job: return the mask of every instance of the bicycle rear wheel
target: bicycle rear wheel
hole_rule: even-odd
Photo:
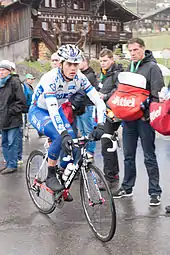
[[[55,209],[56,208],[56,204],[55,204],[52,192],[50,194],[50,191],[46,186],[45,182],[47,174],[48,169],[44,154],[41,151],[35,150],[29,155],[26,166],[26,181],[29,193],[33,202],[40,212],[45,213],[43,214],[48,214],[52,213]],[[40,167],[42,167],[41,171]],[[35,182],[35,178],[36,176],[36,180]]]
[[[81,173],[80,182],[80,192],[83,209],[87,220],[92,230],[98,239],[104,242],[106,242],[112,239],[115,233],[116,227],[116,214],[115,207],[112,195],[104,176],[100,169],[99,169],[91,163],[87,168],[85,175],[85,180],[84,180],[82,171]],[[106,191],[99,191],[98,186],[98,181],[102,182],[102,185],[104,185]],[[90,201],[88,195],[90,195]]]

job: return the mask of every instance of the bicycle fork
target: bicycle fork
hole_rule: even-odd
[[[105,200],[101,195],[101,193],[98,186],[96,177],[92,170],[90,170],[91,176],[92,174],[92,179],[96,188],[96,190],[99,196],[99,201],[97,202],[93,202],[93,200],[91,198],[89,191],[87,175],[85,168],[86,167],[82,167],[82,171],[83,179],[85,187],[85,188],[87,195],[89,203],[89,207],[90,206],[94,207],[95,205],[104,204]]]

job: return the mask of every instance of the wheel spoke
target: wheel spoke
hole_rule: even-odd
[[[44,159],[44,154],[40,151],[33,151],[30,155],[27,162],[26,169],[26,178],[28,190],[31,197],[33,201],[36,206],[41,212],[46,214],[50,213],[54,210],[56,206],[54,202],[53,193],[50,189],[46,187],[45,181],[47,174],[47,163]]]
[[[100,170],[93,165],[92,164],[89,166],[91,170],[86,172],[86,179],[85,183],[83,178],[84,174],[81,177],[81,185],[80,187],[82,203],[85,214],[85,215],[90,226],[95,234],[100,240],[105,241],[109,241],[113,236],[115,232],[116,224],[116,214],[113,199],[110,191],[106,181],[103,175]],[[106,187],[106,191],[99,191],[98,184],[97,185],[99,179]],[[92,203],[89,203],[89,196],[90,198],[90,202]]]

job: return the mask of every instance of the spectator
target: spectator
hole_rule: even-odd
[[[18,145],[19,145],[18,148],[18,165],[22,165],[23,163],[22,155],[23,151],[23,139],[22,141],[23,135],[23,127],[21,127],[19,128]],[[19,79],[19,83],[20,81],[19,76],[16,72],[16,66],[14,62],[9,63],[11,64],[11,69],[12,73],[11,71],[13,77],[15,77]],[[25,109],[24,112],[27,108],[27,106],[25,106]]]
[[[159,170],[155,152],[155,132],[150,125],[147,114],[147,112],[144,112],[144,116],[140,119],[135,120],[131,121],[123,121],[123,141],[124,163],[124,178],[120,189],[116,191],[113,197],[118,198],[132,196],[136,178],[136,167],[135,160],[137,145],[138,137],[140,137],[143,150],[144,154],[144,161],[147,171],[149,178],[149,186],[148,191],[150,198],[150,206],[158,206],[160,203],[160,196],[162,191],[159,184]],[[145,52],[145,45],[143,40],[139,38],[134,38],[128,41],[128,48],[131,58],[131,63],[129,67],[129,71],[139,74],[145,77],[147,82],[146,85],[146,91],[150,91],[150,101],[158,101],[158,93],[164,85],[164,83],[161,71],[156,62],[153,56],[151,51],[147,50]]]
[[[95,107],[91,100],[87,97],[86,96],[85,105],[85,113],[81,115],[77,116],[77,127],[80,131],[80,133],[84,136],[88,135],[92,132],[94,125],[94,118],[93,114],[95,110]],[[89,65],[89,59],[88,57],[84,57],[86,58],[79,64],[79,68],[83,74],[87,77],[91,84],[96,88],[98,84],[96,76],[94,71]],[[89,142],[87,146],[88,157],[92,160],[94,156],[95,146],[96,148],[96,142]]]
[[[0,169],[1,174],[5,174],[12,173],[17,171],[18,145],[19,129],[22,125],[22,112],[24,108],[26,103],[22,88],[21,83],[18,78],[12,75],[11,70],[11,64],[8,60],[4,60],[0,62],[0,110],[0,130],[2,130],[2,148],[3,154],[6,164],[2,167]]]
[[[113,53],[111,50],[107,49],[103,49],[100,53],[99,57],[101,68],[100,82],[98,88],[99,93],[102,99],[106,102],[116,89],[117,87],[117,78],[118,74],[120,71],[117,65],[114,61],[113,57]],[[101,139],[102,147],[102,152],[104,164],[104,171],[105,177],[108,182],[109,186],[112,187],[112,185],[115,181],[119,180],[119,167],[118,160],[117,151],[112,152],[108,152],[107,149],[112,146],[112,142],[108,139],[104,138],[105,139]],[[104,132],[110,134],[114,134],[115,130],[116,132],[120,125],[120,122],[111,123],[111,122],[106,119],[106,121],[104,125]],[[100,187],[101,191],[104,187]]]
[[[52,69],[55,68],[59,67],[60,63],[59,61],[59,57],[57,53],[58,52],[56,52],[52,54],[51,57],[51,65]]]
[[[28,73],[27,75],[26,73],[25,79],[26,77],[24,84],[23,82],[24,93],[26,98],[26,102],[28,110],[29,110],[30,104],[31,106],[32,96],[34,91],[33,86],[32,86],[35,80],[35,78],[32,74]]]

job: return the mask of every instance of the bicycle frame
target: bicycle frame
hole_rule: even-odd
[[[91,198],[90,195],[88,185],[88,180],[86,171],[89,163],[88,162],[86,148],[86,143],[88,142],[88,138],[87,137],[83,137],[79,138],[73,139],[74,145],[80,148],[81,148],[81,155],[79,160],[75,168],[71,174],[68,179],[64,184],[65,188],[60,194],[57,194],[57,198],[61,197],[61,195],[64,197],[68,196],[67,195],[67,193],[70,188],[75,176],[79,170],[82,174],[85,187],[85,188],[89,202],[89,206],[94,206],[97,204],[101,204],[105,202],[104,198],[102,198],[101,193],[99,189],[97,184],[97,180],[94,174],[91,171],[93,181],[95,185],[97,192],[99,196],[99,201],[98,203],[94,203]],[[43,183],[44,180],[40,182],[38,179],[38,177],[44,165],[47,160],[48,156],[48,150],[49,146],[48,139],[47,139],[44,144],[45,152],[43,161],[35,177],[33,186],[36,185],[41,188],[45,189],[48,192],[54,195],[55,195],[55,192],[50,189],[45,185]],[[68,155],[66,160],[69,160],[73,157],[69,156]],[[35,188],[33,187],[32,187],[33,189]]]
[[[87,156],[86,147],[87,142],[89,141],[88,137],[81,136],[83,137],[73,139],[74,145],[76,147],[80,148],[81,150],[81,154],[80,158],[73,171],[66,182],[64,183],[65,189],[59,194],[63,196],[63,197],[67,197],[67,194],[70,188],[75,176],[79,170],[80,171],[81,171],[83,178],[85,188],[89,202],[89,206],[94,206],[98,204],[102,204],[106,201],[102,197],[101,193],[97,184],[97,180],[93,172],[90,170],[92,175],[92,179],[96,188],[96,190],[99,196],[99,202],[95,203],[92,201],[90,195],[88,185],[88,180],[86,171],[88,168],[88,164],[89,164]],[[44,185],[42,181],[40,182],[39,183],[38,176],[41,171],[43,167],[45,162],[47,161],[48,155],[48,149],[50,145],[48,138],[47,138],[44,144],[45,152],[43,161],[40,167],[38,172],[35,177],[34,184],[35,185],[39,186],[40,188],[44,188],[50,193],[55,195],[55,192],[54,192]],[[112,142],[112,148],[108,148],[108,151],[112,151],[116,150],[118,144],[119,147],[119,141],[117,133],[113,134],[115,135],[105,134],[101,137],[103,138],[107,138],[111,140]],[[68,154],[65,158],[66,161],[69,161],[74,158]],[[58,195],[57,193],[57,198],[62,197]]]

